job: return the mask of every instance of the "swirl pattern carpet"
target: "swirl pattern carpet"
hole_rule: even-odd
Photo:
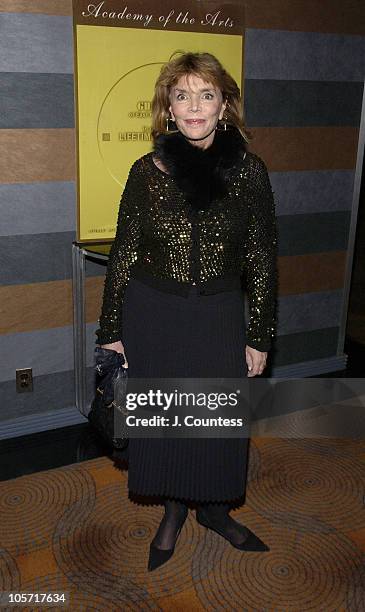
[[[127,473],[106,457],[1,482],[0,513],[0,590],[25,592],[66,591],[70,594],[69,610],[124,611],[154,610],[159,611],[217,611],[221,610],[259,612],[363,612],[365,608],[365,446],[360,440],[251,438],[246,503],[231,513],[269,544],[270,552],[241,552],[213,532],[197,524],[194,511],[190,510],[172,559],[158,570],[149,573],[146,568],[150,543],[163,513],[162,505],[137,504],[128,496]],[[8,610],[46,610],[55,608],[14,606]]]

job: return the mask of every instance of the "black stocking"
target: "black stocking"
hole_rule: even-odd
[[[242,544],[248,538],[249,532],[246,527],[245,527],[233,519],[229,514],[230,504],[217,503],[205,503],[198,506],[198,513],[201,512],[202,517],[206,516],[212,525],[212,526],[216,527],[225,533],[227,537],[233,544],[238,545]]]
[[[175,543],[179,529],[184,523],[188,513],[188,509],[185,504],[176,500],[172,500],[166,499],[164,503],[165,507],[165,514],[160,524],[153,541],[154,546],[164,550],[171,549],[175,544]]]

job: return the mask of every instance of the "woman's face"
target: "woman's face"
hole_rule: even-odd
[[[206,82],[196,75],[183,75],[171,89],[169,94],[170,104],[169,110],[172,118],[180,132],[187,138],[198,139],[203,139],[197,141],[191,140],[192,144],[205,148],[209,147],[212,143],[214,139],[214,131],[219,119],[222,119],[224,111],[226,107],[226,103],[223,99],[221,91],[211,84]]]

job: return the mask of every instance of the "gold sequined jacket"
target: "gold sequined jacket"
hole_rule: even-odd
[[[192,210],[174,177],[161,170],[154,164],[152,151],[139,159],[131,167],[121,200],[115,239],[111,248],[105,282],[102,311],[97,332],[98,341],[101,345],[123,340],[122,317],[123,298],[130,276],[151,275],[168,290],[186,296],[191,284],[198,285],[201,294],[222,290],[240,278],[246,285],[250,315],[246,331],[246,344],[262,352],[270,349],[275,332],[277,279],[277,240],[274,197],[265,163],[257,154],[246,151],[230,170],[226,196],[213,201],[207,210]]]

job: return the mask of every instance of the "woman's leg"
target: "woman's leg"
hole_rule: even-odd
[[[257,536],[246,527],[233,519],[229,514],[230,506],[228,503],[204,503],[198,505],[196,516],[199,523],[213,530],[230,542],[231,545],[239,549],[244,550],[264,551],[269,549]]]
[[[165,513],[150,546],[150,552],[148,564],[148,569],[151,571],[159,567],[168,561],[173,554],[179,534],[188,514],[188,507],[180,500],[165,498],[164,503],[165,509]]]
[[[249,532],[247,528],[236,521],[229,515],[230,505],[223,503],[205,503],[198,506],[197,517],[206,518],[211,522],[212,526],[217,526],[224,532],[233,545],[240,545],[247,539]]]
[[[154,538],[152,542],[155,547],[164,550],[171,549],[175,544],[179,530],[183,525],[188,514],[188,508],[182,501],[166,498],[164,500],[165,512]]]

